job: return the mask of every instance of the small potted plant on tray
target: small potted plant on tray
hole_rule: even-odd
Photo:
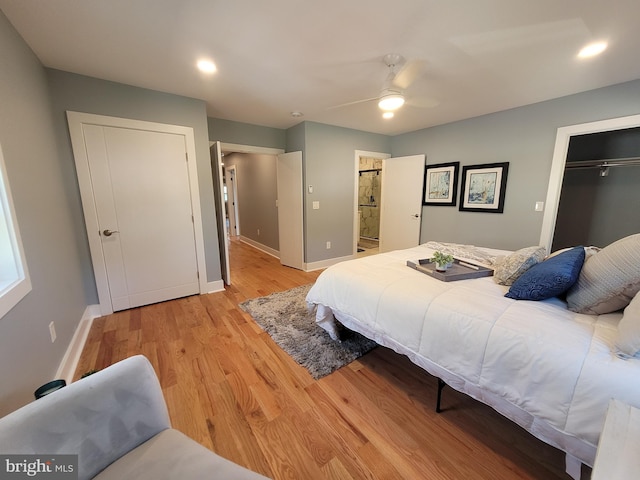
[[[452,263],[454,259],[453,255],[443,253],[437,250],[433,255],[431,260],[435,263],[437,271],[443,272],[447,270]]]

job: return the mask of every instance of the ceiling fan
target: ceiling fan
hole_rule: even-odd
[[[393,116],[393,112],[401,107],[406,103],[412,105],[427,108],[437,105],[437,101],[430,99],[422,99],[418,102],[408,99],[405,92],[424,71],[427,63],[423,60],[405,61],[404,57],[399,54],[388,54],[383,57],[383,61],[388,68],[389,72],[379,95],[375,97],[354,101],[331,107],[333,109],[376,100],[379,108],[389,116]]]

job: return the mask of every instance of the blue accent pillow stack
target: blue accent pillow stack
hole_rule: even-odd
[[[505,295],[506,297],[519,300],[542,300],[560,295],[566,292],[577,280],[585,260],[584,248],[580,246],[567,250],[531,267],[516,280]]]

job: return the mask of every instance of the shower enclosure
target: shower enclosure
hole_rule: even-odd
[[[360,158],[359,177],[358,206],[360,214],[360,241],[363,243],[375,241],[379,241],[380,211],[382,167],[382,160],[371,158]]]

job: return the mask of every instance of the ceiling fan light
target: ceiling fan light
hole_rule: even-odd
[[[395,92],[384,94],[379,98],[378,106],[381,110],[390,111],[396,110],[402,106],[405,102],[404,96],[402,94]]]

